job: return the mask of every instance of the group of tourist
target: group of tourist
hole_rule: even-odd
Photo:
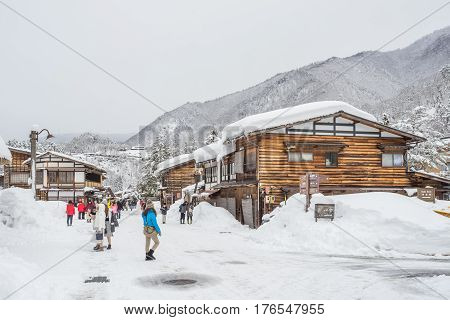
[[[103,243],[106,236],[108,244],[106,249],[111,251],[112,245],[112,238],[116,227],[118,227],[118,221],[121,217],[121,211],[125,209],[128,210],[133,208],[136,204],[129,205],[127,201],[101,200],[89,200],[86,205],[81,198],[76,205],[70,200],[66,207],[67,221],[67,226],[72,226],[73,218],[77,210],[79,220],[87,220],[87,222],[92,224],[97,242],[94,251],[103,251],[104,247]],[[140,199],[140,205],[144,228],[143,232],[145,237],[145,261],[156,260],[154,254],[160,243],[161,230],[158,224],[157,217],[157,213],[153,202],[150,200]],[[180,223],[185,225],[186,215],[188,224],[192,224],[193,212],[193,204],[185,201],[179,206],[180,218]],[[162,215],[162,223],[166,225],[166,218],[168,211],[168,207],[166,203],[162,203],[160,210]]]
[[[125,201],[104,200],[98,199],[97,201],[89,200],[86,205],[82,199],[79,200],[75,207],[74,201],[69,201],[66,207],[67,222],[67,226],[72,226],[76,209],[78,212],[78,220],[85,220],[89,223],[92,223],[92,226],[95,233],[97,243],[93,251],[104,251],[103,241],[106,236],[108,243],[107,250],[112,250],[112,238],[115,228],[119,226],[118,221],[121,217],[121,211],[125,208],[129,208],[128,203]]]
[[[188,224],[192,224],[194,206],[192,202],[190,203],[186,200],[179,206],[180,218],[180,224],[185,224],[186,217],[187,215],[187,222]]]

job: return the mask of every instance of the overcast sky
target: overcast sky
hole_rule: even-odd
[[[435,0],[322,1],[244,0],[181,0],[177,1],[121,0],[0,0],[6,3],[161,106],[164,110],[170,110],[188,101],[206,101],[254,85],[278,73],[333,56],[344,57],[365,50],[376,49],[447,1]],[[0,2],[0,135],[6,138],[25,138],[33,123],[57,133],[91,132],[104,133],[123,133],[134,132],[160,115],[162,111],[106,75],[5,7]],[[450,5],[390,45],[385,51],[406,46],[422,36],[449,25]]]

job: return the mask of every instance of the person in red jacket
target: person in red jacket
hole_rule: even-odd
[[[72,226],[73,216],[75,213],[75,207],[71,199],[67,205],[66,209],[67,219],[67,226]]]
[[[77,206],[78,214],[78,218],[79,220],[83,219],[83,220],[85,219],[85,215],[86,207],[84,204],[82,199],[79,199],[79,202]]]

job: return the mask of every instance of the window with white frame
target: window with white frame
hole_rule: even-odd
[[[404,154],[402,153],[383,153],[382,156],[382,166],[385,167],[403,167],[404,165]]]
[[[291,162],[302,162],[313,161],[313,153],[311,152],[303,152],[293,151],[289,151],[288,154],[288,161]]]

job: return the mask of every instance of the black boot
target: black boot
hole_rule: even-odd
[[[107,246],[107,250],[111,250],[111,245],[110,244]]]
[[[153,255],[154,251],[153,249],[149,249],[151,250],[146,254],[146,258],[150,258],[147,260],[156,260],[156,259]]]

